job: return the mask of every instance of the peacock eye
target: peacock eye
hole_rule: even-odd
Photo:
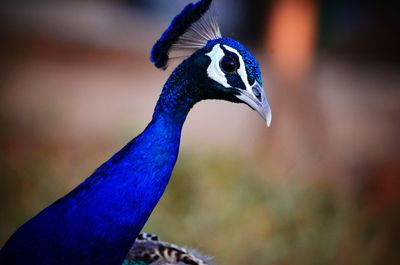
[[[227,74],[231,74],[237,71],[237,64],[235,60],[235,59],[230,56],[225,56],[221,59],[220,64],[220,66],[223,72]]]

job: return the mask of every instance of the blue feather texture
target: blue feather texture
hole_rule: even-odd
[[[0,264],[64,265],[81,264],[112,265],[120,265],[161,197],[168,183],[178,155],[182,126],[190,109],[195,103],[196,97],[188,95],[187,82],[179,81],[187,79],[184,63],[173,73],[165,85],[156,107],[152,120],[145,130],[95,171],[90,177],[64,197],[58,200],[19,228],[0,251]]]
[[[72,265],[76,264],[121,265],[123,261],[165,190],[170,178],[178,156],[182,127],[190,110],[197,102],[207,99],[218,99],[238,103],[247,103],[237,96],[241,93],[240,86],[230,87],[210,77],[210,66],[218,65],[217,59],[209,54],[221,47],[229,47],[238,53],[244,62],[242,75],[236,73],[226,77],[227,83],[240,84],[234,81],[240,78],[245,82],[262,84],[260,68],[258,62],[242,44],[230,38],[216,38],[220,33],[213,20],[204,18],[211,5],[211,0],[202,0],[194,4],[189,4],[173,21],[171,25],[153,47],[151,59],[157,67],[165,68],[170,58],[169,53],[175,46],[197,48],[173,72],[164,86],[155,108],[152,120],[144,131],[102,165],[88,178],[68,194],[55,202],[23,225],[13,234],[0,251],[0,264],[30,265]],[[190,42],[197,36],[194,32],[208,25],[212,29],[199,32],[206,37],[197,43]]]

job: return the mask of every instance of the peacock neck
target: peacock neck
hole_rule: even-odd
[[[187,66],[183,62],[173,73],[165,84],[159,99],[156,106],[153,116],[153,121],[159,119],[165,119],[172,124],[183,125],[187,115],[192,107],[199,101],[200,101],[200,97],[196,95],[195,90],[191,85],[187,76],[187,69],[183,69]]]
[[[182,126],[190,109],[198,101],[196,97],[190,94],[189,84],[178,68],[166,83],[156,106],[152,120],[143,132],[129,143],[99,168],[84,182],[67,195],[44,210],[17,231],[0,253],[0,264],[3,255],[7,258],[18,259],[17,264],[97,264],[102,265],[121,264],[163,193],[168,183],[178,156]],[[22,257],[19,253],[26,253]]]
[[[190,94],[191,89],[188,82],[184,81],[186,77],[181,75],[185,72],[178,67],[170,77],[164,86],[158,101],[151,121],[144,131],[110,160],[113,167],[121,165],[127,173],[132,173],[131,178],[133,185],[131,192],[132,197],[136,197],[140,194],[140,205],[139,209],[144,211],[141,213],[135,208],[136,214],[140,215],[141,221],[146,221],[149,215],[161,197],[168,183],[178,155],[182,128],[188,113],[195,103],[199,101],[197,97]],[[126,161],[132,161],[134,165],[133,172],[129,168],[125,170]],[[144,197],[142,192],[146,190]]]
[[[127,252],[133,243],[135,238],[141,230],[164,192],[169,181],[178,156],[182,127],[190,110],[199,98],[190,94],[189,84],[181,74],[178,68],[167,81],[156,105],[152,120],[143,132],[105,164],[106,175],[113,177],[100,194],[108,193],[113,200],[112,207],[106,214],[110,216],[110,220],[115,220],[112,225],[106,225],[112,229],[111,233],[118,234],[117,230],[122,231],[117,237],[120,243],[118,249]],[[102,202],[103,209],[109,202]]]

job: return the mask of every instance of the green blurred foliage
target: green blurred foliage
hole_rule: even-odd
[[[215,257],[218,264],[332,264],[338,253],[339,243],[349,212],[346,205],[341,204],[325,183],[301,183],[301,179],[294,181],[268,181],[268,175],[258,171],[256,165],[225,154],[211,154],[199,156],[192,154],[185,154],[182,158],[168,189],[145,229],[159,234],[166,239],[196,247]]]

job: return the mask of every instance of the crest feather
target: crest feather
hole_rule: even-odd
[[[203,48],[209,40],[217,39],[221,37],[221,35],[214,10],[211,4],[213,0],[201,0],[201,1],[187,5],[180,14],[175,17],[167,30],[162,35],[153,47],[151,53],[151,60],[157,68],[167,69],[168,61],[175,58],[187,58],[197,50]]]

